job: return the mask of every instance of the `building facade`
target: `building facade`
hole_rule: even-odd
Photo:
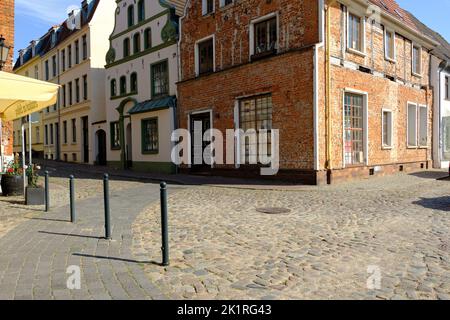
[[[15,28],[14,24],[15,18],[15,13],[14,0],[2,0],[0,3],[0,33],[5,39],[5,45],[11,47],[9,55],[10,56],[2,70],[8,72],[12,71],[13,64],[14,44],[14,36]],[[7,162],[11,160],[13,151],[13,122],[3,122],[1,130],[2,130],[1,153],[2,161]]]
[[[107,98],[105,123],[97,125],[95,135],[99,145],[105,145],[107,164],[125,169],[174,173],[175,167],[171,160],[171,152],[172,148],[171,135],[176,126],[176,84],[178,80],[178,16],[183,10],[183,1],[139,0],[141,1],[121,0],[117,2],[115,25],[110,38],[110,48],[107,55],[106,76],[106,94]]]
[[[365,177],[393,172],[428,168],[431,164],[431,130],[433,94],[429,81],[430,52],[437,43],[417,29],[408,16],[393,0],[388,2],[351,0],[333,1],[312,0],[297,2],[283,0],[264,2],[259,1],[189,0],[181,21],[179,103],[179,127],[191,130],[193,121],[201,121],[204,128],[213,127],[223,132],[227,129],[279,129],[280,170],[275,177],[315,184],[331,183],[353,177]],[[255,166],[215,165],[213,172],[224,174],[254,175],[260,173]],[[235,153],[247,153],[251,141],[245,140],[243,149]]]
[[[41,80],[55,83],[61,85],[57,104],[49,107],[43,111],[40,137],[43,141],[43,151],[45,159],[94,164],[97,160],[95,150],[96,145],[91,132],[98,122],[104,119],[105,109],[104,82],[105,72],[104,67],[106,54],[108,47],[108,35],[114,24],[115,1],[111,0],[84,0],[79,10],[75,10],[70,13],[68,19],[60,25],[52,27],[46,35],[39,40],[42,48],[38,53],[39,58],[39,76]],[[16,70],[24,70],[20,57],[16,64]],[[31,46],[23,55],[33,55]]]

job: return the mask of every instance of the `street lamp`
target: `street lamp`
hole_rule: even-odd
[[[8,60],[9,54],[11,47],[6,46],[5,41],[5,37],[4,39],[3,35],[0,35],[0,71],[1,71]]]

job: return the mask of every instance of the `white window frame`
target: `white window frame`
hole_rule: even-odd
[[[347,8],[346,19],[346,41],[347,51],[364,57],[366,56],[366,18],[364,14],[360,14],[349,8]],[[361,51],[353,48],[350,45],[350,35],[349,28],[350,24],[349,22],[350,14],[359,17],[361,20],[361,26],[362,30],[361,37]]]
[[[418,111],[417,122],[418,120],[418,128],[417,132],[418,136],[417,141],[418,139],[418,147],[421,148],[428,148],[428,109],[427,105],[419,104],[417,109]],[[421,136],[422,131],[421,110],[425,108],[425,137],[426,141],[423,145],[422,140],[422,134]]]
[[[234,0],[231,0],[231,3],[226,5],[225,2],[225,0],[220,0],[220,6],[221,8],[226,6],[234,4]]]
[[[422,48],[419,44],[412,42],[411,51],[411,72],[414,76],[421,77],[422,77]],[[414,71],[414,67],[415,63],[414,58],[414,49],[416,46],[419,50],[419,71],[418,73]]]
[[[206,11],[207,9],[207,0],[202,0],[202,14],[203,16],[214,13],[215,11],[215,2],[217,1],[213,0],[213,8],[212,12],[208,12]]]
[[[418,104],[414,102],[408,101],[407,104],[407,110],[406,115],[407,113],[406,122],[406,128],[407,148],[412,149],[417,149],[418,147],[418,116],[417,118],[418,112]],[[409,143],[410,138],[409,131],[409,106],[415,106],[415,132],[415,144],[413,145]]]
[[[212,34],[195,42],[194,56],[195,60],[195,74],[197,78],[200,74],[199,54],[199,44],[208,40],[212,39],[213,41],[213,72],[217,71],[216,70],[216,47],[215,34]]]
[[[396,61],[396,34],[394,30],[386,27],[384,29],[384,45],[385,59],[387,60],[395,63]],[[389,57],[387,53],[389,44],[388,43],[387,38],[387,34],[388,32],[392,34],[393,48],[392,47],[393,53],[393,57]]]
[[[363,137],[364,141],[364,165],[367,166],[369,165],[369,156],[368,152],[369,148],[368,137],[369,137],[368,114],[368,92],[350,88],[345,88],[342,95],[342,164],[343,168],[350,167],[345,162],[345,96],[347,93],[360,95],[363,96],[363,127],[364,133]]]
[[[261,17],[259,17],[250,21],[249,43],[249,61],[251,58],[255,53],[255,30],[254,26],[259,23],[272,18],[276,17],[277,33],[277,37],[276,48],[278,51],[279,45],[280,28],[279,25],[279,15],[277,11],[273,12]]]
[[[393,113],[392,109],[384,108],[382,110],[382,134],[381,133],[382,139],[382,149],[387,150],[391,150],[393,147]],[[385,131],[384,125],[384,121],[385,113],[389,113],[390,115],[390,119],[389,124],[390,128],[390,132],[388,132],[390,137],[390,144],[387,144],[385,140],[384,142],[384,129]]]

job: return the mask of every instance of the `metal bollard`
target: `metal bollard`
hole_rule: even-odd
[[[111,240],[110,214],[110,205],[109,200],[110,202],[109,195],[109,175],[105,173],[104,178],[104,200],[105,220],[105,239]]]
[[[50,208],[50,202],[49,185],[49,172],[47,171],[45,171],[45,212],[49,212]]]
[[[70,175],[69,185],[70,195],[70,211],[71,223],[75,223],[76,221],[75,202],[75,188],[74,183],[75,185],[75,179],[73,175]]]
[[[162,266],[169,266],[169,242],[168,229],[167,194],[167,185],[165,182],[161,182],[160,187],[160,193],[161,215],[161,219],[162,241]]]

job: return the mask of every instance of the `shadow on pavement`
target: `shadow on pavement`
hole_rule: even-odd
[[[409,173],[409,175],[414,176],[420,178],[438,180],[443,180],[446,178],[448,178],[448,173],[445,171],[421,171],[419,172]]]
[[[72,255],[81,257],[92,258],[110,260],[119,261],[132,263],[143,264],[152,264],[156,265],[161,266],[161,263],[154,261],[141,261],[129,259],[113,257],[109,257],[103,256],[92,255],[77,253],[73,253]]]
[[[38,231],[38,233],[40,233],[52,235],[66,236],[77,237],[83,238],[98,239],[104,239],[104,237],[90,236],[84,235],[72,234],[60,233],[52,232],[42,231]]]
[[[422,199],[414,202],[412,203],[418,205],[419,205],[425,208],[444,211],[450,211],[450,196],[443,196],[445,197],[429,198],[420,198]]]

